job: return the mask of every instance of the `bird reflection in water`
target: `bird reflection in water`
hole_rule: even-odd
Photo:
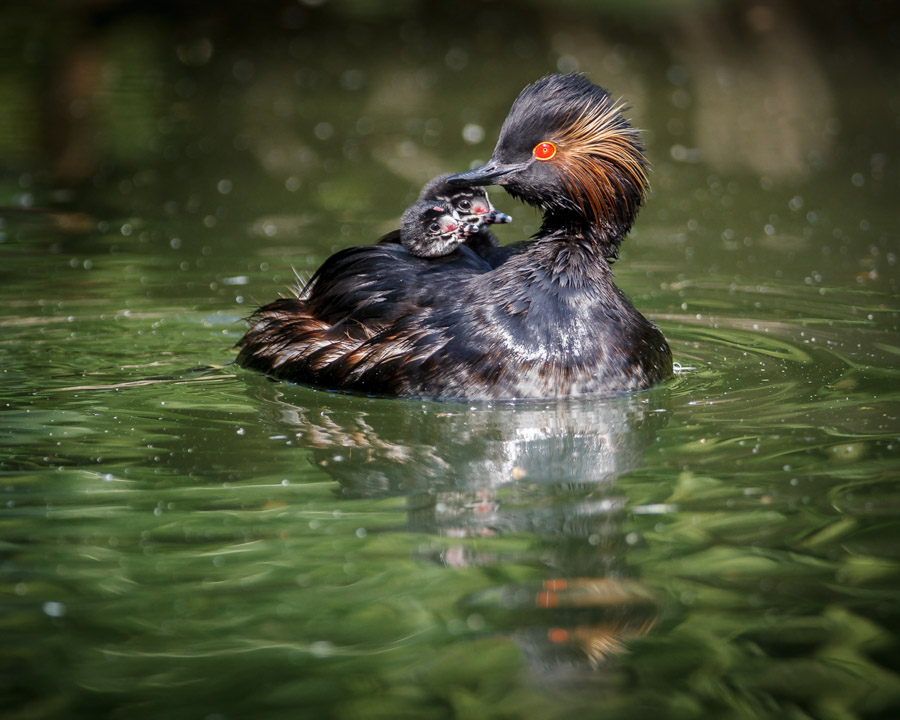
[[[268,406],[281,415],[272,421],[291,426],[301,444],[312,451],[312,461],[338,483],[343,498],[406,497],[408,532],[441,537],[437,550],[423,552],[423,559],[455,568],[481,567],[507,578],[504,565],[539,569],[546,579],[535,583],[503,583],[459,600],[461,611],[484,619],[484,627],[511,636],[524,651],[534,669],[544,677],[576,679],[579,669],[591,672],[621,650],[628,640],[645,634],[653,627],[659,608],[652,592],[629,573],[624,523],[627,499],[617,486],[617,477],[640,466],[645,452],[667,420],[662,391],[589,400],[473,405],[408,402],[337,402],[328,407],[303,407],[281,402]]]

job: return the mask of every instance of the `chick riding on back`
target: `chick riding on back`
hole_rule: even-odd
[[[435,257],[447,255],[452,252],[479,229],[473,224],[463,222],[453,210],[443,205],[438,205],[433,201],[421,201],[408,208],[401,220],[401,227],[399,235],[400,243],[412,254],[419,257]]]
[[[325,260],[299,298],[279,300],[260,308],[250,317],[250,327],[238,345],[238,363],[286,380],[383,396],[418,396],[453,399],[557,398],[643,389],[672,375],[672,354],[660,330],[640,314],[613,282],[611,265],[646,196],[648,185],[642,143],[607,92],[578,74],[548,76],[525,88],[513,103],[488,164],[443,180],[462,190],[477,185],[500,184],[509,194],[543,210],[543,224],[531,241],[492,249],[487,260],[463,244],[444,256],[421,258],[392,243],[349,248]]]

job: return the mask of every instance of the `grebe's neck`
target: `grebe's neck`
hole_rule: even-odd
[[[598,218],[588,218],[583,213],[569,209],[546,208],[544,213],[540,230],[534,236],[536,240],[553,241],[572,243],[583,247],[588,254],[598,258],[605,262],[614,261],[617,255],[619,245],[623,238],[618,228],[613,224]]]
[[[609,244],[600,242],[592,229],[576,224],[559,224],[551,226],[545,223],[520,254],[500,266],[497,279],[512,295],[553,296],[555,303],[563,301],[567,304],[588,304],[608,293],[613,281]]]

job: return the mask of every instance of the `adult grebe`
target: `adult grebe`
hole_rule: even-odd
[[[640,314],[613,283],[610,264],[643,201],[648,185],[641,143],[606,91],[577,74],[548,76],[525,88],[514,102],[490,161],[483,167],[448,179],[463,186],[495,184],[545,212],[541,228],[532,241],[497,249],[502,256],[487,262],[464,245],[438,258],[416,258],[394,243],[343,250],[324,262],[300,298],[280,300],[260,308],[250,318],[251,327],[239,343],[238,363],[282,378],[329,388],[381,395],[468,399],[547,398],[643,389],[673,374],[670,349],[660,331]]]

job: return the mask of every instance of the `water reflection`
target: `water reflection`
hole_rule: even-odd
[[[629,570],[625,557],[630,540],[620,527],[627,501],[615,482],[620,475],[641,466],[644,454],[668,419],[664,391],[596,400],[470,406],[412,402],[367,402],[342,397],[324,407],[297,406],[286,400],[281,388],[269,384],[262,389],[267,424],[283,432],[286,424],[311,454],[311,460],[338,483],[343,498],[405,497],[407,531],[441,537],[439,549],[421,558],[453,568],[516,566],[538,571],[539,581],[506,582],[459,600],[462,611],[489,629],[510,635],[525,652],[533,669],[552,678],[554,683],[581,676],[578,671],[597,668],[630,638],[649,632],[657,615],[656,599]]]

